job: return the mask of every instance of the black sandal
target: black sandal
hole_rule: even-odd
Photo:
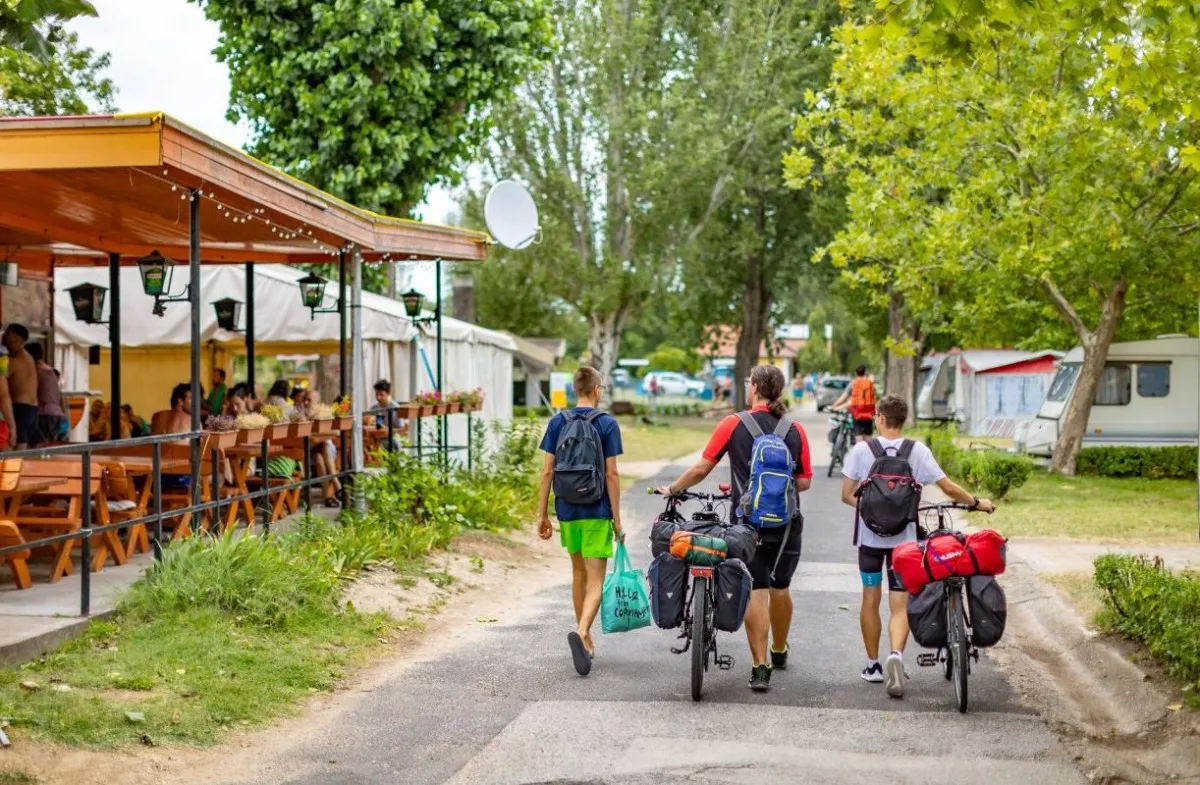
[[[340,508],[340,503],[336,497],[330,497],[325,499],[324,500],[324,506],[328,508]]]
[[[580,635],[576,632],[570,632],[567,637],[572,654],[574,667],[579,675],[586,676],[590,672],[592,661],[592,656],[587,650]]]

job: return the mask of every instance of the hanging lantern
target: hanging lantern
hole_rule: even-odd
[[[232,298],[223,298],[212,303],[215,310],[218,325],[222,330],[237,332],[241,331],[237,326],[241,320],[242,302]]]
[[[77,319],[88,324],[107,324],[102,318],[107,291],[106,287],[84,282],[67,290]]]
[[[424,299],[423,295],[414,289],[400,295],[405,307],[406,313],[410,319],[416,319],[420,316]]]
[[[298,280],[304,306],[310,309],[316,309],[320,307],[324,300],[324,294],[327,280],[314,274],[310,274]]]
[[[171,271],[174,262],[162,256],[156,249],[147,256],[137,260],[145,294],[157,298],[164,296],[169,290]]]

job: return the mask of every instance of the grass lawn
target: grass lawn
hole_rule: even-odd
[[[1090,626],[1095,626],[1094,621],[1103,607],[1103,599],[1091,572],[1074,572],[1068,573],[1043,574],[1039,576],[1043,581],[1057,589],[1070,607],[1074,609],[1083,621]]]
[[[648,461],[676,459],[694,452],[704,447],[716,425],[716,421],[697,418],[662,418],[663,425],[648,425],[639,420],[638,424],[632,425],[629,417],[619,418],[624,451],[620,461]]]
[[[1193,544],[1197,543],[1197,483],[1184,480],[1152,480],[1133,478],[1067,477],[1039,473],[1001,502],[994,520],[994,526],[1006,536],[1026,536],[1138,542]]]
[[[204,746],[222,741],[224,729],[260,726],[297,710],[300,701],[314,693],[334,690],[350,667],[363,662],[397,623],[351,613],[315,618],[285,631],[265,630],[238,624],[224,613],[199,608],[180,614],[169,614],[148,625],[122,626],[121,622],[93,622],[86,635],[66,644],[43,660],[20,668],[0,670],[0,713],[18,733],[84,747],[118,747],[141,743],[169,743]],[[1,778],[0,785],[25,781]]]

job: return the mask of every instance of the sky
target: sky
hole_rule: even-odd
[[[230,84],[226,68],[212,53],[217,45],[220,30],[215,22],[208,21],[197,4],[183,0],[92,0],[99,17],[75,19],[70,26],[78,33],[81,44],[112,55],[108,74],[118,89],[116,104],[121,112],[162,111],[220,141],[241,149],[250,139],[250,127],[226,120]],[[417,213],[426,220],[442,223],[456,208],[450,191],[436,187]],[[409,281],[432,298],[434,287],[433,265],[422,264],[409,275]]]

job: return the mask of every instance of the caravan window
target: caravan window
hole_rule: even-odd
[[[1046,397],[1049,402],[1064,402],[1069,396],[1079,374],[1081,365],[1077,364],[1064,364],[1059,369],[1053,380]]]
[[[1169,394],[1170,382],[1170,365],[1165,363],[1156,364],[1139,364],[1137,370],[1138,394],[1142,397],[1165,397]]]
[[[1126,364],[1107,364],[1104,369],[1098,381],[1093,403],[1097,405],[1129,405],[1131,397],[1132,367]]]

